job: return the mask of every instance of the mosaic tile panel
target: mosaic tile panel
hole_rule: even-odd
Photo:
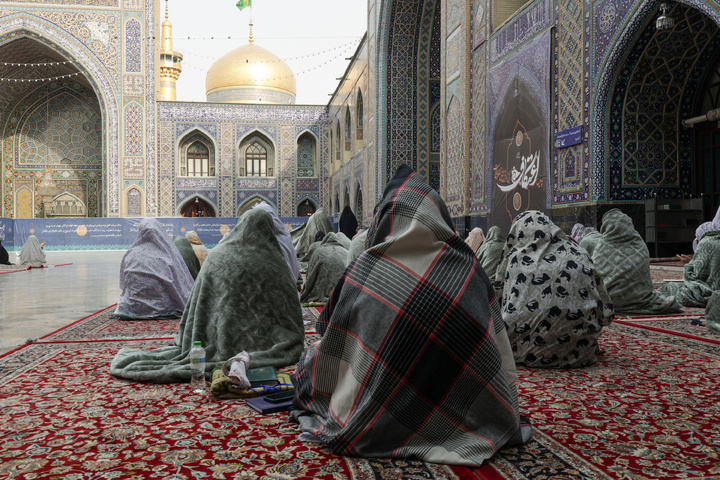
[[[156,196],[156,177],[157,165],[155,149],[149,148],[145,151],[146,165],[146,213],[150,215],[157,215]],[[157,107],[155,101],[155,63],[154,48],[155,46],[153,42],[145,42],[145,73],[146,77],[145,82],[147,86],[146,101],[146,112],[155,112]],[[153,32],[155,24],[155,0],[146,0],[144,15],[146,32]],[[145,136],[147,145],[155,145],[156,141],[156,115],[148,115],[145,121]],[[135,2],[140,5],[142,0],[129,0]],[[132,5],[127,8],[133,8]]]
[[[16,178],[13,183],[14,190],[12,195],[10,197],[14,202],[14,212],[16,218],[34,218],[39,214],[40,210],[39,205],[36,209],[35,184],[35,178]]]
[[[585,106],[585,85],[584,78],[585,48],[583,4],[573,0],[564,0],[558,3],[557,12],[556,56],[554,68],[555,72],[554,99],[555,121],[554,130],[555,134],[566,129],[586,124]],[[582,145],[553,150],[553,204],[574,203],[587,200],[589,196],[589,177],[585,164],[583,152],[588,148],[587,141],[588,135],[585,129],[585,141]]]
[[[141,48],[142,28],[140,23],[136,18],[131,18],[125,22],[125,49],[124,54],[125,58],[124,69],[125,73],[141,73],[142,69],[142,52]]]
[[[380,19],[380,32],[387,31],[387,37],[380,36],[377,53],[381,69],[377,91],[378,118],[388,119],[376,128],[383,128],[375,134],[379,149],[379,161],[384,163],[384,172],[378,172],[376,190],[383,190],[385,182],[389,179],[400,164],[405,163],[417,169],[417,160],[415,156],[417,105],[412,86],[416,84],[418,45],[417,38],[423,4],[422,0],[406,0],[408,1],[383,2],[381,6]]]
[[[486,77],[487,65],[486,61],[487,51],[486,44],[482,44],[472,52],[472,57],[471,98],[470,119],[471,131],[470,146],[471,150],[470,173],[470,187],[469,214],[487,211],[485,189],[486,153],[486,136],[487,132],[485,119],[486,115]]]
[[[221,200],[221,216],[226,217],[230,217],[235,215],[234,208],[233,209],[235,195],[233,178],[229,176],[223,176],[221,179],[221,188],[220,192]]]
[[[464,109],[459,99],[453,98],[450,102],[447,112],[447,130],[454,133],[448,136],[446,149],[445,164],[446,176],[445,183],[446,187],[444,193],[447,206],[451,216],[455,217],[463,214],[465,180],[465,126]]]
[[[86,96],[70,88],[61,88],[27,109],[18,120],[15,154],[15,168],[42,168],[48,166],[59,168],[97,168],[102,166],[102,133],[101,118],[98,105]]]
[[[472,47],[475,48],[485,41],[486,37],[487,19],[487,7],[486,0],[474,0],[472,3],[472,8],[473,12],[472,17]]]
[[[447,27],[447,31],[450,32],[456,29],[461,23],[464,18],[465,10],[465,0],[445,0],[445,3],[447,11],[446,17]]]
[[[127,207],[127,216],[132,217],[138,217],[142,216],[142,195],[141,191],[137,188],[132,187],[128,190],[126,195]]]
[[[281,196],[279,204],[279,209],[281,213],[281,216],[296,216],[296,206],[293,201],[294,195],[294,180],[291,178],[282,178],[280,188]]]
[[[525,8],[523,12],[492,34],[490,42],[490,59],[491,63],[495,63],[521,46],[528,42],[534,37],[552,24],[553,19],[552,0],[536,0],[533,4]]]
[[[432,100],[432,79],[440,77],[440,63],[439,59],[440,53],[440,1],[434,0],[427,0],[423,7],[418,36],[418,55],[417,90],[416,95],[417,103],[416,136],[417,140],[416,155],[416,172],[427,181],[429,173],[429,160],[430,108]]]
[[[297,142],[297,177],[313,177],[315,174],[315,160],[316,142],[313,136],[309,134],[300,136]]]
[[[143,0],[123,0],[123,1],[122,5],[125,10],[142,10],[143,8]]]
[[[232,176],[234,171],[233,164],[233,154],[234,150],[233,145],[234,141],[233,136],[233,123],[221,123],[221,136],[220,141],[221,145],[220,158],[220,174],[224,176]]]
[[[144,79],[142,75],[123,75],[123,96],[131,96],[140,97],[144,96]]]
[[[22,0],[23,3],[34,4],[46,4],[60,6],[77,6],[100,7],[118,7],[118,0]],[[16,0],[0,0],[0,3],[11,2],[16,2]]]
[[[143,157],[123,157],[122,173],[124,178],[145,178],[145,161]]]
[[[143,151],[143,116],[142,107],[138,104],[133,102],[127,105],[124,110],[124,130],[125,136],[124,141],[125,155],[129,156],[138,155],[142,155]]]

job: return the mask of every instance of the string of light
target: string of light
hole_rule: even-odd
[[[4,66],[22,66],[26,67],[43,66],[67,65],[73,65],[79,62],[76,61],[64,61],[60,62],[53,62],[31,63],[24,63],[4,62],[0,62]]]
[[[356,39],[336,47],[313,53],[284,59],[273,60],[269,61],[253,62],[251,63],[266,64],[281,62],[286,62],[308,58],[347,48],[351,46],[356,46],[360,41]],[[189,55],[207,59],[214,60],[218,57],[212,57],[205,55],[192,52],[183,53],[183,55]],[[232,63],[245,63],[240,60],[236,60]]]
[[[0,81],[5,82],[26,83],[35,82],[43,82],[57,80],[65,78],[72,77],[78,75],[80,75],[84,72],[75,72],[75,73],[63,75],[44,78],[34,79],[5,78],[0,77]]]
[[[346,47],[345,49],[337,54],[326,61],[317,65],[302,71],[297,72],[293,74],[267,79],[245,79],[241,80],[236,77],[229,77],[226,75],[222,75],[223,78],[229,78],[243,82],[249,82],[260,81],[260,82],[272,80],[278,80],[295,76],[302,75],[309,72],[320,68],[332,62],[350,49]]]

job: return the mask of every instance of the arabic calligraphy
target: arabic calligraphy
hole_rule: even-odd
[[[521,158],[520,171],[514,165],[509,173],[510,179],[507,178],[507,174],[500,176],[505,177],[501,181],[506,181],[510,180],[510,184],[504,185],[498,183],[496,184],[502,192],[508,192],[519,186],[524,189],[537,184],[540,167],[540,153],[537,151],[527,157],[523,156]]]

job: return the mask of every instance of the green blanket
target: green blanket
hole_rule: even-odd
[[[595,248],[598,242],[603,236],[597,231],[593,231],[583,236],[582,240],[579,242],[579,246],[586,250],[591,257]]]
[[[186,264],[191,275],[194,280],[196,279],[200,269],[200,262],[192,246],[186,237],[180,236],[172,236],[172,240],[180,252],[181,255]]]
[[[684,266],[683,282],[674,282],[663,285],[660,290],[663,294],[675,296],[681,305],[688,307],[696,307],[705,308],[713,292],[720,290],[720,231],[709,231],[702,236],[691,261]]]
[[[297,254],[298,258],[302,258],[315,240],[316,233],[320,231],[325,233],[334,232],[333,228],[327,213],[325,209],[320,208],[309,218],[305,224],[291,231],[292,242]]]
[[[484,241],[477,251],[476,256],[480,265],[486,273],[492,283],[498,267],[500,263],[504,246],[505,246],[506,240],[499,227],[494,226],[489,229]]]
[[[321,244],[314,252],[308,266],[308,271],[303,289],[301,293],[301,303],[306,304],[312,302],[326,302],[344,271],[346,267],[346,262],[348,251],[340,242],[334,233],[331,232],[326,235]]]
[[[716,334],[720,334],[720,291],[714,291],[707,303],[706,312],[706,317],[705,315],[707,329],[711,332]]]
[[[592,258],[612,300],[616,313],[627,314],[658,314],[682,312],[683,308],[676,300],[674,296],[654,290],[650,273],[650,260],[648,248],[641,236],[634,228],[631,218],[618,209],[614,208],[605,213],[602,219],[601,236],[592,252]]]
[[[175,345],[150,351],[127,348],[120,350],[110,364],[110,374],[134,380],[161,383],[186,382],[190,377],[189,352],[194,341],[201,341],[206,351],[206,376],[225,361],[245,349],[251,356],[250,367],[267,366],[281,367],[296,363],[303,348],[304,330],[301,310],[296,289],[289,273],[289,268],[277,242],[271,215],[260,209],[252,209],[242,215],[237,225],[207,258],[194,285],[175,338]]]

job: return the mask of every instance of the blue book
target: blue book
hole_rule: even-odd
[[[292,404],[293,398],[290,398],[273,403],[267,401],[263,396],[246,399],[247,405],[259,413],[266,414],[290,410]]]

